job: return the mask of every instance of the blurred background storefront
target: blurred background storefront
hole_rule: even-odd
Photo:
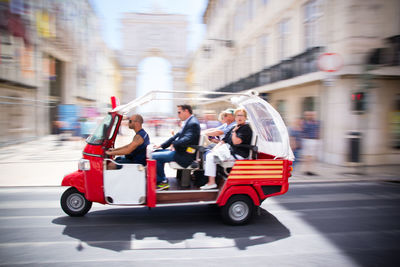
[[[99,20],[88,1],[73,0],[69,1],[1,0],[0,5],[0,107],[0,145],[28,140],[54,132],[55,124],[59,119],[61,110],[65,110],[62,105],[74,106],[76,110],[81,109],[92,110],[79,113],[87,116],[95,116],[104,112],[109,106],[109,96],[120,94],[119,84],[120,82],[119,65],[116,59],[115,52],[107,48],[99,33]],[[64,123],[64,127],[69,128],[73,126]]]
[[[305,111],[315,111],[321,124],[321,145],[319,149],[319,159],[327,163],[340,164],[359,164],[361,160],[365,165],[396,164],[400,163],[399,136],[400,61],[400,2],[395,0],[380,1],[302,0],[297,1],[247,0],[228,1],[220,0],[209,0],[203,18],[207,28],[206,36],[198,50],[192,55],[188,79],[191,90],[202,90],[228,92],[242,92],[252,89],[257,91],[271,103],[281,114],[287,125],[291,126],[297,118],[302,117]],[[323,53],[335,53],[336,70],[329,72],[320,66]],[[219,98],[206,104],[206,109],[222,110],[230,105]]]

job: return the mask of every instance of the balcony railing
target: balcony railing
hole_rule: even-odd
[[[400,65],[400,35],[396,35],[385,39],[386,41],[386,47],[382,48],[377,48],[370,51],[367,58],[367,64],[374,65],[398,66]]]
[[[309,49],[304,52],[270,67],[265,69],[222,87],[217,89],[216,91],[221,92],[238,92],[246,90],[288,79],[303,75],[309,73],[315,72],[318,70],[317,61],[319,56],[324,49],[321,47],[314,47]],[[218,97],[215,95],[209,95],[209,97]]]

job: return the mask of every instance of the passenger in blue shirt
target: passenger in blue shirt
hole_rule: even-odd
[[[136,134],[133,139],[131,143],[122,147],[113,149],[111,148],[105,153],[108,155],[124,155],[115,159],[116,162],[122,164],[131,164],[135,163],[139,164],[146,165],[146,147],[150,144],[150,140],[149,136],[146,131],[142,127],[143,122],[143,118],[140,114],[135,114],[130,117],[129,124],[129,128],[134,130]],[[110,169],[119,169],[123,166],[110,162],[107,168]]]

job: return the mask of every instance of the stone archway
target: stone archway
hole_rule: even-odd
[[[121,52],[120,58],[122,78],[121,90],[122,90],[121,103],[123,104],[128,102],[135,98],[137,89],[138,64],[145,58],[154,56],[164,58],[171,64],[172,86],[173,90],[186,90],[185,79],[187,69],[186,62],[186,58],[187,24],[186,15],[155,13],[151,14],[147,13],[126,13],[122,21],[122,26],[123,48]]]

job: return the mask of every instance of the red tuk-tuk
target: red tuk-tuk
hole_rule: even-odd
[[[254,212],[266,198],[286,193],[288,189],[288,179],[291,175],[293,154],[290,148],[287,129],[280,115],[272,106],[262,99],[254,91],[245,94],[237,93],[165,91],[153,91],[125,105],[116,106],[114,101],[112,111],[108,113],[92,135],[87,138],[87,144],[83,151],[83,155],[78,164],[78,170],[65,176],[62,182],[62,186],[70,186],[61,197],[61,207],[69,216],[84,216],[90,209],[93,202],[111,205],[155,207],[178,205],[215,204],[221,208],[221,214],[224,221],[230,224],[236,225],[245,224],[251,219]],[[251,156],[247,159],[219,163],[220,175],[217,189],[209,190],[201,190],[197,187],[182,188],[175,185],[178,177],[168,177],[171,185],[170,190],[156,191],[156,161],[148,157],[146,166],[138,164],[123,164],[123,168],[116,170],[107,170],[107,161],[114,161],[104,153],[108,149],[114,147],[117,135],[123,116],[136,107],[140,106],[149,101],[163,99],[158,96],[164,94],[182,94],[223,95],[232,97],[230,100],[233,106],[244,108],[248,114],[248,121],[253,131],[253,138],[252,143],[249,147]],[[174,162],[169,166],[189,172],[202,171],[203,150],[200,139],[196,159],[197,164],[193,164],[187,168],[183,168]],[[189,98],[175,98],[181,100],[189,100],[202,101],[216,98],[196,97]]]

